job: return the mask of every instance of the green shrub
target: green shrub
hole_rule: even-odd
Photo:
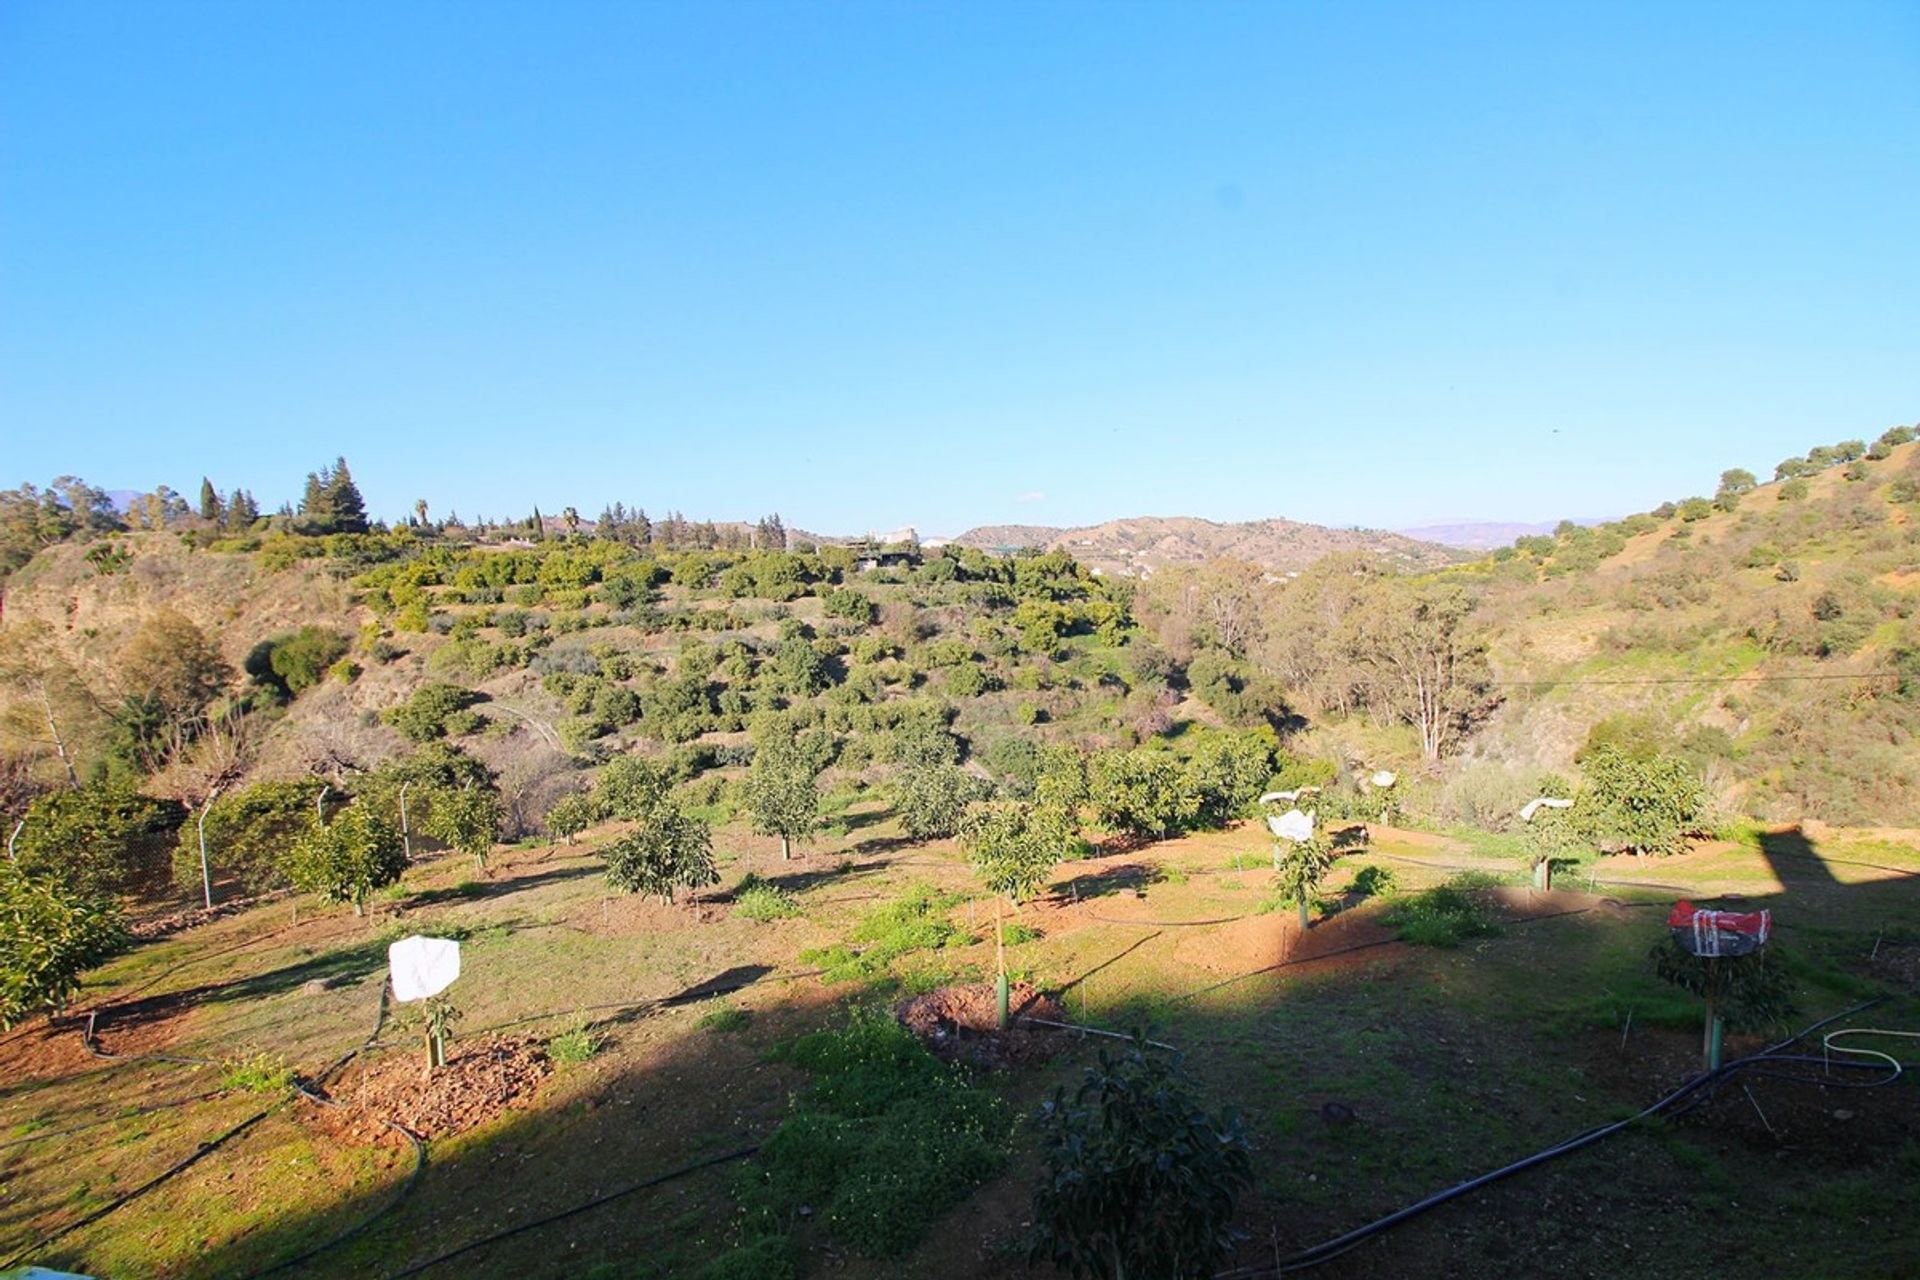
[[[475,732],[482,724],[481,716],[469,709],[480,698],[475,692],[453,685],[431,682],[419,686],[406,702],[381,712],[382,719],[411,742],[418,744],[445,737],[456,737]]]
[[[1486,918],[1480,906],[1466,890],[1456,884],[1447,884],[1398,900],[1383,920],[1397,931],[1400,939],[1411,944],[1447,948],[1457,947],[1464,939],[1497,935],[1501,931]]]
[[[238,1057],[224,1061],[221,1085],[222,1090],[262,1093],[280,1092],[290,1086],[295,1076],[294,1069],[275,1056],[263,1052],[247,1057]]]
[[[1063,1087],[1036,1117],[1044,1167],[1033,1197],[1034,1262],[1045,1260],[1078,1276],[1196,1280],[1213,1275],[1243,1235],[1231,1225],[1237,1198],[1253,1185],[1252,1161],[1244,1128],[1232,1109],[1215,1116],[1203,1110],[1196,1087],[1176,1060],[1150,1050],[1141,1038],[1118,1056],[1105,1051],[1070,1100]]]
[[[1354,874],[1351,888],[1359,896],[1363,898],[1390,896],[1399,888],[1397,874],[1390,868],[1370,864],[1359,867]]]
[[[722,1003],[706,1013],[699,1019],[697,1024],[700,1028],[711,1032],[728,1033],[743,1030],[751,1022],[751,1016],[748,1011],[729,1004]]]
[[[788,893],[765,881],[753,873],[749,873],[735,890],[733,896],[733,915],[761,922],[797,916],[801,910]]]
[[[556,1063],[574,1065],[586,1062],[596,1056],[604,1045],[604,1037],[590,1028],[583,1019],[574,1025],[550,1038],[546,1046],[549,1057]]]

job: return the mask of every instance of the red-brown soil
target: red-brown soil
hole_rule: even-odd
[[[908,998],[896,1005],[896,1016],[940,1057],[994,1067],[1044,1060],[1058,1051],[1055,1030],[1020,1021],[1023,1016],[1064,1022],[1064,1013],[1056,999],[1021,981],[1011,985],[1009,1007],[1016,1020],[1005,1032],[997,1029],[997,1000],[993,983],[959,984]]]
[[[349,1078],[335,1093],[336,1100],[367,1116],[389,1118],[425,1138],[443,1137],[470,1129],[499,1115],[511,1105],[528,1101],[552,1069],[544,1049],[534,1040],[510,1036],[486,1036],[450,1043],[446,1067],[428,1072],[424,1044],[417,1050],[388,1053]]]

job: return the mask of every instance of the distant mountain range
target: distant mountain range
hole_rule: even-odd
[[[951,540],[961,545],[992,551],[1028,546],[1066,551],[1076,559],[1111,575],[1143,576],[1167,564],[1197,563],[1223,556],[1251,561],[1277,573],[1302,569],[1328,555],[1340,552],[1361,552],[1409,568],[1437,567],[1467,558],[1451,547],[1385,530],[1337,529],[1280,519],[1225,524],[1192,517],[1135,517],[1072,529],[1033,525],[995,525],[971,529]]]
[[[1441,523],[1401,529],[1396,532],[1417,540],[1440,543],[1446,546],[1472,550],[1489,550],[1509,545],[1519,538],[1553,533],[1559,522],[1463,522]],[[1607,523],[1605,519],[1577,518],[1572,523],[1583,526],[1592,526]]]

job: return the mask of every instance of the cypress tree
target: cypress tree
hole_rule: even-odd
[[[203,477],[199,501],[199,514],[204,519],[217,524],[221,522],[223,515],[223,506],[218,493],[211,484],[210,479]]]

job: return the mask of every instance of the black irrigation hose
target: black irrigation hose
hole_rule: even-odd
[[[531,1231],[591,1210],[640,1191],[725,1163],[751,1156],[761,1150],[758,1143],[698,1162],[614,1191],[550,1215],[520,1224],[467,1243],[391,1275],[387,1280],[402,1280],[467,1254],[520,1234]]]
[[[0,1142],[1,1149],[69,1135],[125,1120],[219,1097],[222,1091],[217,1090],[170,1101],[127,1109],[113,1115],[68,1127],[41,1131]]]
[[[0,1262],[0,1269],[9,1268],[30,1255],[35,1254],[75,1231],[96,1222],[196,1164],[203,1158],[263,1120],[282,1104],[277,1103],[244,1120],[212,1140],[201,1144],[192,1154],[177,1162],[148,1181],[99,1208],[64,1226]]]
[[[576,1016],[580,1014],[682,1005],[729,994],[758,985],[788,982],[823,975],[827,970],[818,969],[771,977],[761,977],[680,993],[672,996],[594,1004],[547,1011],[464,1032],[459,1038],[466,1039],[556,1017]]]
[[[1782,1055],[1781,1051],[1826,1025],[1865,1010],[1880,1002],[1878,997],[1821,1020],[1798,1033],[1762,1051],[1691,1078],[1648,1107],[1626,1119],[1597,1126],[1505,1166],[1467,1180],[1335,1238],[1270,1264],[1218,1273],[1213,1280],[1247,1280],[1309,1269],[1334,1259],[1368,1239],[1433,1208],[1488,1185],[1604,1139],[1697,1094],[1704,1087],[1713,1086],[1739,1072],[1769,1061],[1818,1060]],[[1805,1077],[1786,1076],[1798,1082],[1828,1084]],[[1848,1064],[1869,1067],[1874,1064]]]

